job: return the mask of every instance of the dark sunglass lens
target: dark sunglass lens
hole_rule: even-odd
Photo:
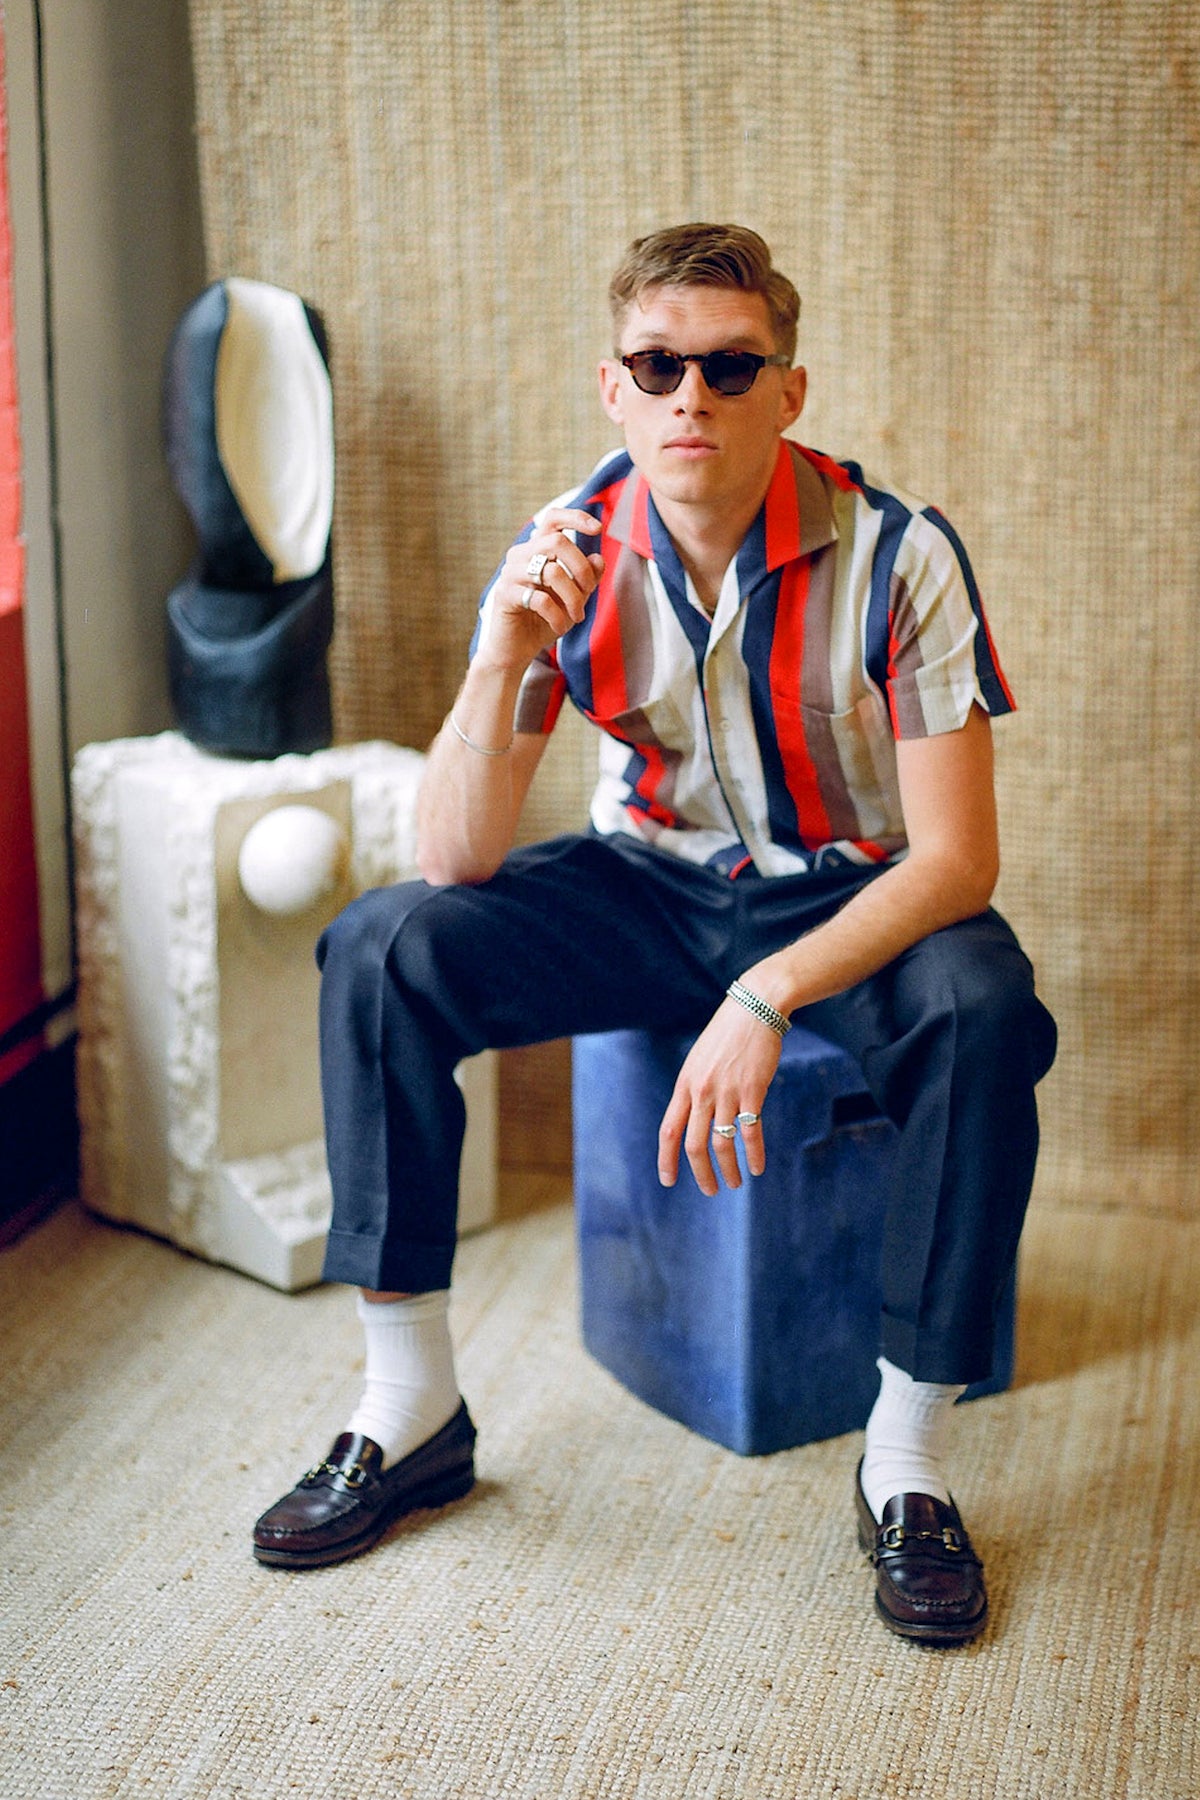
[[[726,395],[738,395],[747,392],[753,384],[762,360],[751,353],[732,351],[717,351],[707,357],[702,366],[705,381],[713,391]]]
[[[684,365],[679,357],[669,352],[651,351],[637,354],[629,358],[629,365],[635,382],[643,391],[654,394],[661,394],[673,391],[682,381]]]

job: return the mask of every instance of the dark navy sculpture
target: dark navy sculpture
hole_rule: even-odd
[[[326,333],[319,313],[285,290],[237,278],[212,284],[183,314],[168,349],[164,385],[164,433],[169,467],[199,538],[196,562],[167,600],[170,692],[179,728],[195,743],[217,754],[258,758],[323,749],[333,740],[327,657],[334,621],[330,539],[333,484],[332,396]]]

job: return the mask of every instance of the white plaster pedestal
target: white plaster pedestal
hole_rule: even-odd
[[[318,1068],[316,938],[330,918],[363,889],[414,877],[414,801],[423,759],[417,752],[377,741],[258,763],[213,757],[176,733],[86,746],[76,758],[72,779],[76,830],[80,991],[78,1069],[83,1198],[89,1207],[290,1291],[318,1282],[331,1202],[324,1155]],[[348,852],[322,895],[301,911],[280,916],[251,903],[238,876],[238,854],[249,830],[266,812],[302,803],[336,820]],[[468,1110],[459,1229],[479,1228],[494,1217],[496,1198],[496,1061],[488,1052],[459,1066]]]

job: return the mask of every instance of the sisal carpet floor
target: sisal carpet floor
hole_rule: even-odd
[[[960,1412],[957,1496],[988,1560],[995,1624],[976,1647],[927,1653],[889,1638],[869,1611],[870,1577],[855,1548],[849,1496],[856,1437],[744,1461],[650,1412],[590,1362],[576,1339],[570,1209],[558,1205],[464,1244],[455,1306],[463,1384],[481,1429],[479,1489],[456,1509],[397,1529],[375,1553],[342,1569],[297,1576],[258,1569],[246,1549],[251,1519],[325,1447],[354,1393],[358,1327],[342,1290],[287,1297],[66,1208],[1,1256],[4,1453],[0,1476],[0,1792],[6,1800],[98,1800],[102,1796],[411,1796],[418,1800],[885,1800],[1192,1799],[1199,1792],[1200,1626],[1196,1276],[1200,1223],[1042,1208],[1026,1233],[1017,1388]]]

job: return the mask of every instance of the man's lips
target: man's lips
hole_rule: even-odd
[[[666,441],[663,449],[689,454],[710,453],[716,451],[717,445],[710,440],[694,436],[679,436]]]

